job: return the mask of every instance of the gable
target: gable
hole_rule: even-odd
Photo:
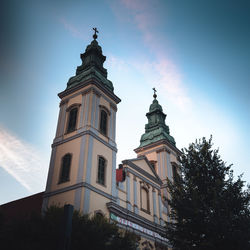
[[[159,177],[149,162],[146,157],[139,157],[141,158],[137,158],[128,160],[124,160],[123,163],[124,164],[128,165],[130,168],[149,179],[161,185],[162,183]]]

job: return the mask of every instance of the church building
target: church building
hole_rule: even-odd
[[[170,247],[168,241],[165,237],[165,230],[164,225],[168,218],[168,211],[166,183],[167,178],[173,180],[178,172],[178,164],[177,156],[182,153],[176,147],[174,138],[170,135],[169,128],[165,123],[166,117],[154,91],[153,100],[146,115],[149,122],[145,125],[145,133],[141,136],[140,145],[134,150],[138,156],[133,159],[126,159],[118,166],[116,160],[117,147],[116,142],[116,118],[117,106],[121,100],[114,92],[113,84],[107,77],[107,70],[102,66],[106,59],[102,52],[102,48],[98,45],[96,30],[93,39],[81,56],[82,65],[77,67],[75,76],[71,77],[68,82],[65,90],[58,94],[61,100],[56,134],[53,142],[46,188],[43,198],[43,210],[52,205],[60,205],[71,204],[75,209],[87,214],[100,214],[116,222],[119,227],[133,232],[140,236],[141,249],[166,249]]]

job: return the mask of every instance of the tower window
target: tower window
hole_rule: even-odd
[[[105,175],[106,161],[103,157],[99,157],[98,166],[97,181],[97,183],[104,185],[105,185]]]
[[[62,159],[61,171],[60,174],[59,183],[63,183],[64,182],[69,181],[70,168],[72,155],[70,154],[66,154]]]
[[[100,118],[100,131],[102,134],[107,135],[107,126],[108,116],[106,111],[102,110],[101,109]]]
[[[172,166],[173,180],[176,181],[178,177],[178,171],[176,166],[174,165],[172,165]]]
[[[68,133],[74,131],[76,128],[77,117],[78,109],[77,107],[73,108],[72,108],[69,113],[68,123],[67,132]]]

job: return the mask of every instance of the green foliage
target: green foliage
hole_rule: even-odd
[[[1,249],[6,249],[10,250],[15,249],[23,249],[27,250],[32,249],[40,250],[41,249],[52,250],[58,249],[60,245],[63,213],[63,208],[52,206],[47,211],[44,217],[37,215],[32,215],[28,218],[23,218],[18,221],[13,221],[9,224],[4,226],[1,231],[0,234]],[[121,233],[116,225],[109,222],[105,217],[98,215],[91,217],[87,215],[81,215],[78,211],[74,211],[72,221],[71,248],[72,250],[85,249],[94,249],[92,250],[107,249],[113,250],[118,249],[136,249],[136,235],[127,232]]]
[[[181,164],[180,174],[173,183],[169,179],[167,184],[171,199],[168,200],[171,209],[170,214],[171,222],[167,224],[167,237],[175,249],[186,250],[192,249],[207,250],[220,250],[224,249],[231,250],[246,250],[250,249],[250,187],[244,188],[244,183],[240,175],[235,182],[231,165],[227,166],[221,159],[217,150],[212,150],[212,136],[208,141],[204,138],[191,144],[188,149],[184,149],[182,154],[179,160]]]

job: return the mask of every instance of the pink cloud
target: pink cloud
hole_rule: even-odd
[[[155,56],[153,60],[151,58],[142,64],[141,62],[134,62],[134,66],[145,75],[145,78],[150,79],[151,83],[155,86],[163,90],[168,99],[169,99],[179,107],[180,109],[185,110],[189,107],[191,103],[191,99],[188,97],[187,92],[182,82],[182,77],[177,67],[173,61],[166,54],[166,45],[162,43],[162,40],[160,36],[157,32],[158,18],[154,8],[158,1],[136,0],[121,0],[120,2],[129,12],[133,19],[134,23],[142,35],[144,43],[148,48]]]
[[[136,0],[121,0],[121,2],[126,8],[137,11],[142,10],[146,8],[149,2],[150,1],[144,0],[146,1]]]
[[[70,34],[74,37],[79,38],[83,40],[86,40],[86,37],[84,36],[82,31],[78,30],[75,26],[70,23],[64,18],[60,18],[59,20],[61,24],[62,23],[65,29],[70,32]]]

